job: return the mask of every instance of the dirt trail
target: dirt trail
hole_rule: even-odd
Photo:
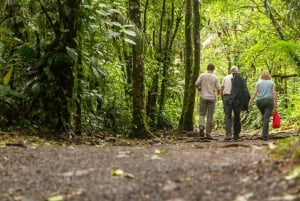
[[[146,200],[153,201],[252,201],[299,200],[300,189],[295,180],[284,180],[285,173],[281,167],[269,159],[270,149],[276,147],[276,139],[265,141],[253,139],[246,139],[234,142],[223,142],[221,136],[217,136],[215,140],[210,141],[202,140],[200,143],[198,138],[183,138],[176,142],[164,144],[158,143],[133,146],[112,146],[108,144],[101,146],[92,146],[82,145],[64,146],[48,145],[38,146],[30,143],[23,146],[0,146],[0,201],[41,201],[45,200],[58,201],[142,201]]]

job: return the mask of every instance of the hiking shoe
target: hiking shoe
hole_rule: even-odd
[[[226,136],[224,139],[224,141],[228,141],[232,139],[231,136]]]
[[[199,134],[200,137],[204,137],[204,128],[205,127],[201,126],[198,128],[200,129]]]
[[[234,136],[233,140],[237,141],[238,140],[241,138],[238,136]]]
[[[260,139],[263,140],[268,140],[268,137],[264,136],[261,136]]]

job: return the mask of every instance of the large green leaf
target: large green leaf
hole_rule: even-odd
[[[72,61],[77,62],[78,58],[78,54],[75,49],[68,47],[66,47],[67,52],[68,56],[69,56],[74,60]]]
[[[13,67],[11,67],[8,71],[3,79],[4,83],[4,85],[8,85],[10,81],[11,76],[13,71]]]
[[[136,32],[135,32],[131,30],[125,29],[123,30],[122,31],[122,32],[129,36],[135,37],[136,36]]]

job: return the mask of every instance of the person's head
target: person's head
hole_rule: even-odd
[[[264,70],[261,74],[260,79],[265,80],[270,80],[271,78],[271,76],[268,70]]]
[[[238,71],[238,67],[236,66],[232,66],[230,70],[230,73],[237,73]]]
[[[208,63],[207,70],[210,71],[214,71],[215,67],[211,62],[209,65]]]

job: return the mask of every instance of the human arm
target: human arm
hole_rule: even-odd
[[[224,86],[221,86],[220,92],[222,100],[224,99],[223,90],[224,92]]]
[[[221,95],[220,94],[221,89],[219,87],[217,90],[217,95]]]
[[[215,87],[217,91],[217,95],[220,95],[221,90],[221,86],[218,80],[217,78]]]
[[[250,109],[253,101],[257,95],[258,91],[258,90],[257,86],[256,86],[252,94],[248,104],[248,109]]]
[[[199,75],[195,83],[195,87],[200,91],[201,89],[201,75]]]

